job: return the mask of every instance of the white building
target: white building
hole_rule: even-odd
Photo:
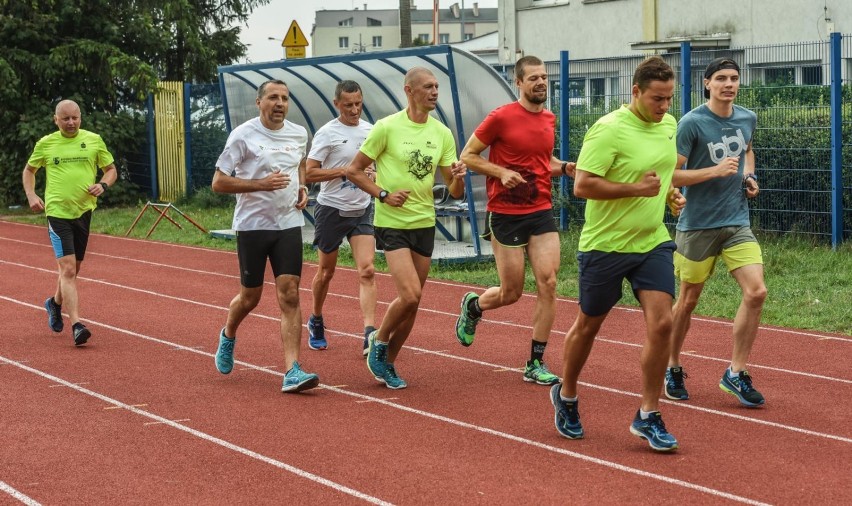
[[[400,48],[399,10],[395,9],[355,10],[324,10],[316,11],[314,24],[311,33],[312,56],[326,56]],[[475,1],[470,8],[460,9],[457,3],[439,10],[438,23],[437,44],[450,44],[476,38],[497,30],[497,8],[480,8]],[[432,42],[434,30],[433,23],[433,10],[413,9],[411,13],[413,39],[419,39],[424,45]]]

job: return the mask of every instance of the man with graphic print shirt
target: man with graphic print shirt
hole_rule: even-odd
[[[374,222],[377,246],[384,250],[389,269],[399,294],[390,305],[379,329],[370,334],[367,365],[372,375],[391,389],[403,389],[408,385],[396,372],[395,364],[398,354],[413,328],[423,289],[430,267],[435,235],[435,217],[433,189],[437,169],[441,171],[453,198],[460,198],[464,192],[465,165],[456,160],[456,149],[452,132],[429,114],[437,107],[438,81],[430,70],[416,66],[405,74],[404,89],[408,103],[407,108],[378,121],[346,171],[346,176],[359,187],[377,199]],[[372,180],[365,170],[375,162],[376,182]]]
[[[47,217],[49,234],[58,265],[59,274],[55,295],[45,301],[49,326],[55,332],[61,332],[64,327],[61,310],[63,305],[69,315],[75,346],[86,344],[92,333],[80,322],[78,294],[76,282],[87,248],[92,211],[97,207],[97,201],[118,178],[113,158],[99,135],[80,128],[81,112],[78,104],[70,100],[62,100],[55,108],[54,122],[60,130],[39,139],[23,171],[23,185],[31,210],[38,212],[45,210]],[[35,194],[35,174],[41,167],[45,167],[46,175],[45,202]],[[104,172],[99,182],[94,182],[99,168]]]
[[[689,398],[684,380],[686,376],[680,362],[680,355],[690,322],[704,285],[713,272],[717,259],[722,257],[730,273],[740,286],[743,296],[733,324],[733,351],[730,365],[723,374],[719,385],[722,390],[735,396],[745,406],[756,407],[765,403],[764,397],[754,387],[746,366],[756,336],[767,291],[764,281],[761,249],[750,227],[747,199],[759,194],[752,141],[756,126],[756,116],[754,112],[734,104],[739,88],[739,67],[733,59],[719,57],[708,65],[704,74],[705,97],[708,101],[685,115],[679,122],[677,133],[677,167],[685,169],[675,171],[673,185],[686,187],[685,194],[689,202],[679,219],[676,229],[677,252],[674,257],[676,274],[681,281],[680,294],[674,306],[670,357],[666,374],[665,395],[673,400],[685,400]]]
[[[523,380],[543,385],[559,383],[559,378],[546,367],[543,356],[554,322],[556,301],[556,279],[560,263],[560,243],[552,209],[551,194],[552,178],[564,175],[574,175],[575,163],[563,162],[552,155],[554,145],[555,115],[546,109],[548,77],[544,63],[536,56],[525,56],[515,64],[515,78],[520,97],[516,102],[500,107],[491,112],[471,136],[461,155],[462,160],[471,170],[487,176],[486,184],[488,199],[484,238],[490,238],[501,285],[489,288],[480,295],[470,292],[463,297],[456,327],[457,340],[464,346],[470,346],[474,340],[476,327],[484,311],[512,304],[523,295],[525,275],[525,252],[529,260],[536,283],[537,291],[530,356],[523,373]],[[488,161],[480,154],[490,147]]]
[[[223,151],[217,160],[212,185],[215,192],[237,195],[232,226],[237,235],[237,253],[240,271],[240,291],[231,301],[225,325],[219,333],[215,364],[219,373],[228,374],[233,370],[236,333],[241,323],[258,304],[262,296],[266,263],[270,264],[275,279],[276,297],[281,314],[280,331],[286,372],[281,387],[283,392],[297,392],[316,387],[319,383],[319,376],[302,370],[299,361],[301,334],[301,311],[299,301],[299,285],[303,261],[301,228],[304,222],[301,211],[307,204],[307,187],[300,183],[305,181],[305,158],[307,146],[307,132],[305,128],[286,120],[289,107],[289,89],[282,80],[268,80],[258,87],[256,99],[259,116],[243,123],[230,133]]]

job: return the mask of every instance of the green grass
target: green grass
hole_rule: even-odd
[[[769,293],[763,313],[762,324],[841,333],[852,336],[852,243],[848,243],[833,251],[829,246],[816,244],[802,237],[759,235],[765,263],[765,277]],[[733,319],[741,298],[738,286],[720,262],[705,288],[695,314]],[[210,238],[175,213],[174,219],[183,226],[183,231],[163,219],[151,236],[151,240],[229,250],[235,250],[235,241]],[[431,277],[484,286],[493,286],[499,283],[493,260],[475,263],[432,265]],[[233,206],[202,197],[178,204],[179,209],[209,230],[230,228]],[[572,229],[561,234],[562,254],[557,289],[559,295],[576,298],[578,293],[576,251],[580,230]],[[93,215],[92,232],[123,236],[141,209],[141,205],[134,208],[99,209]],[[148,210],[135,228],[130,237],[144,238],[157,215]],[[5,218],[20,222],[46,224],[44,215],[33,215],[24,211],[11,212]],[[355,266],[350,253],[344,246],[339,257],[342,265]],[[626,286],[621,304],[638,305]],[[525,285],[527,291],[535,291],[533,278],[528,268]],[[305,260],[316,262],[316,253],[306,245]],[[376,260],[377,271],[388,271],[383,258],[380,254]]]

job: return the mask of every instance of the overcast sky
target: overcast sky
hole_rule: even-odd
[[[370,1],[336,0],[271,0],[270,3],[255,10],[248,20],[247,27],[243,27],[241,34],[241,41],[248,45],[248,61],[253,62],[261,62],[282,59],[285,49],[279,45],[292,21],[295,20],[310,43],[310,35],[317,10],[350,10],[357,7],[362,11],[366,2],[368,10],[377,9],[398,9],[399,0],[374,0]],[[440,0],[439,7],[444,10],[454,3],[464,3],[465,8],[472,8],[474,0]],[[432,0],[416,0],[417,9],[431,10]],[[497,7],[497,0],[478,0],[479,7]],[[307,56],[311,57],[311,47],[307,46]],[[269,40],[270,36],[279,40]]]

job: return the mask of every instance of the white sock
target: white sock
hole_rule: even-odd
[[[654,413],[656,411],[647,411],[647,412],[640,409],[640,418],[643,420],[645,420],[649,418],[650,414]]]
[[[564,402],[575,402],[578,400],[578,396],[575,396],[571,398],[565,397],[560,393],[560,399]]]

